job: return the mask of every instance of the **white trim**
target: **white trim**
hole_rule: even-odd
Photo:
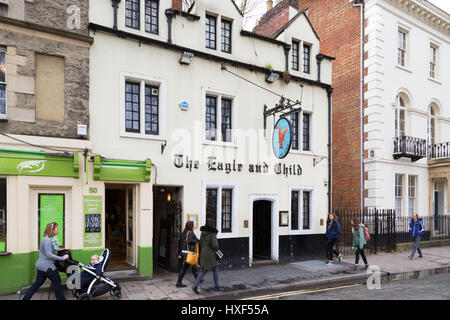
[[[202,209],[199,224],[201,226],[205,224],[206,220],[206,189],[213,188],[217,188],[217,198],[216,225],[216,229],[219,231],[217,235],[217,239],[224,239],[235,238],[239,237],[239,186],[237,183],[217,182],[212,182],[202,181],[202,192],[201,196],[202,200]],[[222,232],[222,214],[221,210],[222,206],[222,189],[232,189],[232,202],[231,225],[231,232]]]
[[[271,202],[272,215],[271,220],[271,260],[279,261],[279,194],[249,194],[249,213],[250,211],[249,220],[249,266],[251,267],[253,263],[253,201],[266,200]]]
[[[121,72],[120,75],[120,79],[119,102],[120,100],[119,111],[120,114],[119,119],[120,137],[133,138],[151,140],[167,140],[166,136],[167,130],[167,106],[166,81],[161,79],[133,73]],[[125,81],[130,81],[139,82],[140,86],[140,133],[126,132],[125,127]],[[145,84],[152,85],[157,85],[159,89],[158,124],[159,128],[159,134],[155,135],[145,134]]]
[[[291,220],[292,211],[291,213],[292,203],[292,191],[299,191],[299,206],[298,210],[299,214],[298,220],[299,226],[299,230],[292,230],[292,225],[290,220],[289,227],[289,235],[303,235],[316,234],[313,231],[313,226],[315,226],[316,220],[316,188],[312,186],[289,186],[289,216]],[[310,192],[310,229],[303,229],[303,192],[305,191]]]

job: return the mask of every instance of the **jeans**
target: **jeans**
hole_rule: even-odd
[[[327,245],[327,249],[328,259],[331,261],[333,258],[333,253],[339,256],[339,252],[338,251],[333,249],[334,246],[337,240],[338,239],[332,239],[330,240],[332,241],[328,240]]]
[[[199,284],[203,278],[206,273],[210,270],[214,271],[213,272],[213,277],[214,283],[216,288],[219,288],[218,273],[218,266],[215,267],[211,269],[205,270],[200,271],[200,272],[196,280],[192,289],[197,288]]]
[[[419,245],[419,244],[421,237],[418,235],[414,237],[414,246],[411,254],[411,258],[412,256],[413,258],[416,251],[416,249],[419,255],[420,258],[422,255],[421,249]]]
[[[62,290],[61,281],[59,274],[56,270],[47,269],[47,272],[39,271],[38,269],[35,282],[32,285],[25,295],[23,300],[30,300],[36,291],[40,288],[47,278],[49,278],[53,284],[53,289],[57,300],[66,300]]]
[[[356,266],[359,262],[359,256],[361,255],[362,258],[366,266],[367,265],[368,265],[367,259],[364,252],[364,247],[362,248],[357,247],[355,255],[355,264]]]
[[[180,260],[182,261],[182,265],[179,272],[177,283],[182,283],[182,281],[186,272],[191,266],[192,270],[194,276],[196,280],[198,276],[198,274],[197,268],[193,267],[195,266],[190,265],[185,262],[185,257],[184,257]]]

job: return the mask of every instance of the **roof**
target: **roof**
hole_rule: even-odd
[[[283,0],[281,1],[271,9],[268,11],[260,18],[259,23],[263,23],[266,21],[264,20],[269,20],[276,14],[287,6],[291,6],[298,10],[298,4],[297,0]]]
[[[291,19],[283,26],[274,33],[271,37],[272,38],[276,38],[288,28],[299,16],[304,15],[306,19],[314,33],[318,40],[320,41],[320,39],[311,22],[307,15],[305,10],[301,10]]]
[[[450,21],[450,13],[447,12],[436,6],[430,2],[426,0],[415,0],[419,3],[431,10],[440,15],[449,21]]]

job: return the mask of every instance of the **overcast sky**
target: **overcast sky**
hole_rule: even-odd
[[[249,30],[253,29],[254,25],[256,24],[256,20],[258,19],[265,13],[266,9],[266,0],[259,0],[261,3],[257,10],[256,17],[253,19],[249,20],[245,26],[244,25],[244,29]],[[428,0],[428,1],[450,14],[450,0]]]

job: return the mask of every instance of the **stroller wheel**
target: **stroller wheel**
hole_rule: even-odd
[[[76,297],[74,298],[79,299],[79,294],[78,290],[72,290],[73,297]]]
[[[121,292],[121,288],[119,285],[116,288],[112,288],[110,291],[110,295],[113,296],[114,299],[120,299],[122,296]]]
[[[93,298],[91,294],[87,293],[85,293],[81,294],[78,298],[80,300],[93,300]]]

